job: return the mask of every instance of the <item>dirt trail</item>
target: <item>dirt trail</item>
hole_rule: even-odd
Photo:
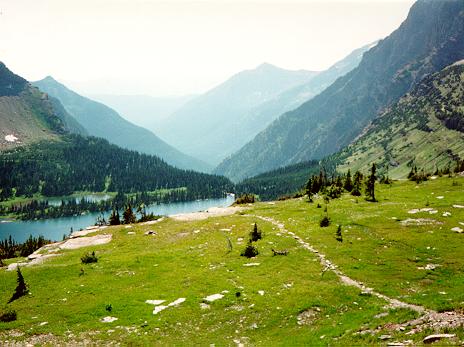
[[[429,329],[437,331],[448,329],[455,329],[460,327],[464,327],[464,314],[455,311],[443,312],[437,312],[431,309],[427,309],[422,306],[411,304],[389,297],[374,290],[366,286],[361,282],[353,279],[343,273],[336,265],[326,258],[325,254],[320,252],[293,232],[287,230],[284,224],[272,218],[256,215],[248,215],[270,223],[278,228],[281,233],[285,233],[291,235],[301,246],[319,257],[320,263],[323,267],[323,271],[331,270],[336,274],[342,283],[359,288],[362,292],[367,293],[384,300],[388,303],[387,308],[406,308],[417,312],[421,314],[419,318],[400,324],[388,324],[384,327],[380,327],[375,330],[360,331],[361,334],[366,333],[374,334],[385,328],[392,330],[402,331],[406,328],[411,328],[405,335],[411,335]]]
[[[382,299],[388,302],[390,307],[395,308],[407,308],[413,310],[422,314],[430,311],[421,306],[406,303],[386,296],[373,290],[373,289],[366,286],[361,282],[354,280],[343,273],[337,266],[327,259],[325,254],[321,253],[293,232],[287,230],[284,224],[269,217],[266,217],[255,215],[255,217],[272,224],[277,227],[281,233],[286,233],[290,235],[304,248],[315,254],[315,255],[319,257],[320,263],[324,269],[323,271],[331,270],[338,276],[342,283],[359,288],[362,291]]]

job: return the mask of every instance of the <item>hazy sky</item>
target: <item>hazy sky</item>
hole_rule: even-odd
[[[166,1],[146,0],[0,0],[0,59],[15,72],[30,80],[35,80],[51,75],[86,94],[99,93],[128,94],[173,95],[202,92],[242,70],[253,68],[263,62],[290,69],[322,70],[328,67],[354,49],[388,35],[406,18],[413,0],[367,0],[363,1],[343,0],[334,1],[296,0],[253,0]]]

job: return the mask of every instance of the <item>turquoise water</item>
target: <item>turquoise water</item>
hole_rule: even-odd
[[[62,240],[64,234],[69,234],[71,227],[74,231],[79,230],[91,225],[94,225],[99,213],[89,213],[89,214],[73,217],[64,217],[51,219],[32,221],[22,221],[0,222],[0,240],[7,238],[11,235],[17,242],[22,242],[27,239],[30,235],[37,236],[42,235],[46,238],[55,241]],[[212,207],[225,207],[231,205],[235,199],[231,196],[226,197],[228,198],[202,200],[187,202],[181,202],[161,204],[157,205],[155,204],[147,207],[147,212],[159,215],[168,215],[182,213],[195,212],[205,210]],[[109,216],[108,212],[105,217]]]

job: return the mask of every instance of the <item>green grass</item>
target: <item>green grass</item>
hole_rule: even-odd
[[[317,257],[303,248],[289,235],[280,234],[275,226],[257,219],[251,215],[269,216],[284,223],[287,229],[294,232],[323,253],[345,273],[386,295],[437,310],[464,309],[464,293],[463,257],[464,235],[449,230],[464,221],[464,209],[452,208],[453,203],[464,205],[464,178],[442,178],[417,185],[406,181],[396,182],[391,186],[377,185],[378,204],[348,195],[330,202],[328,209],[332,224],[327,228],[320,228],[318,223],[324,211],[302,199],[258,204],[236,215],[191,222],[164,221],[150,226],[135,225],[130,229],[120,226],[103,230],[114,235],[110,244],[69,251],[38,266],[21,269],[32,294],[7,305],[18,312],[18,321],[0,324],[0,342],[10,331],[21,332],[25,335],[7,339],[26,340],[34,335],[50,333],[54,336],[51,342],[116,341],[124,344],[193,345],[235,345],[234,340],[253,345],[360,345],[386,343],[378,339],[383,332],[394,336],[391,341],[413,340],[420,341],[427,332],[406,337],[403,332],[383,330],[377,335],[353,335],[357,331],[390,323],[405,322],[417,316],[414,312],[402,309],[386,311],[384,301],[373,296],[363,296],[356,288],[343,285],[331,271],[323,273]],[[256,243],[260,253],[254,260],[239,256],[256,221],[265,236]],[[15,289],[16,273],[0,270],[0,303],[6,303]],[[168,303],[185,296],[186,301],[178,306],[168,308],[157,315],[152,315],[153,305],[146,304],[145,300],[163,299]],[[408,218],[432,218],[444,224],[424,226],[404,226],[399,222]],[[297,325],[297,315],[308,308],[318,312],[310,325]],[[224,298],[211,303],[209,309],[204,310],[199,307],[205,296],[226,291]],[[94,249],[99,259],[97,263],[86,265],[80,263],[80,256]],[[436,214],[408,214],[408,210],[427,206],[440,211]],[[343,242],[335,241],[336,224],[342,224]],[[271,248],[289,250],[288,256],[272,256]],[[417,269],[429,263],[440,265],[435,271]],[[112,323],[100,323],[103,316],[113,316],[119,319]],[[147,236],[143,234],[147,230],[156,230],[157,236]],[[248,262],[259,262],[260,266],[244,267]],[[387,316],[380,318],[373,317],[382,312],[388,312]],[[441,216],[444,210],[453,213],[448,217]],[[112,313],[105,310],[107,304],[112,304]],[[229,252],[227,237],[231,240],[233,247]],[[459,338],[464,339],[463,331],[457,331]]]

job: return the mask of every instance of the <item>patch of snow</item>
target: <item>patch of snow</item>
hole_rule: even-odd
[[[451,213],[449,212],[445,212],[441,215],[444,217],[451,216]]]
[[[458,205],[456,204],[452,206],[455,208],[464,208],[464,206],[462,205]]]
[[[109,316],[105,316],[107,317],[102,318],[100,321],[104,323],[110,323],[115,321],[119,319],[118,318]]]
[[[440,199],[444,199],[444,196],[438,196],[435,198]]]
[[[463,231],[463,229],[459,227],[454,227],[450,230],[457,232],[458,233],[462,233]]]
[[[168,305],[169,307],[176,306],[186,301],[186,298],[179,298],[169,304]]]
[[[213,294],[208,296],[204,298],[205,301],[212,302],[223,298],[224,296],[225,295],[221,294],[217,293],[219,294]]]
[[[156,306],[153,311],[154,316],[155,315],[167,308],[168,308],[168,306],[164,306],[160,305],[161,306]]]
[[[6,135],[4,138],[7,142],[11,142],[13,143],[17,141],[18,140],[20,140],[17,137],[12,134],[8,134],[10,135]]]
[[[160,305],[166,301],[164,300],[146,300],[145,303],[155,305],[155,306]]]
[[[258,293],[259,295],[263,296],[265,293],[265,291],[263,290],[259,290]]]

